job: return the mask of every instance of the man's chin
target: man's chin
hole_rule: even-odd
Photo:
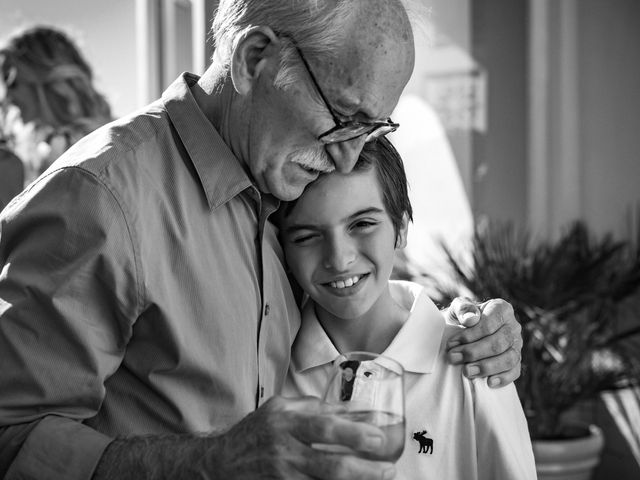
[[[297,185],[288,185],[284,188],[280,188],[271,193],[272,195],[282,201],[291,201],[295,200],[301,196],[308,183],[303,186]]]
[[[295,178],[287,179],[280,179],[279,183],[275,185],[268,185],[270,193],[281,201],[290,201],[295,200],[300,197],[307,186],[317,179],[318,174],[314,175],[310,174],[308,175],[296,175]]]

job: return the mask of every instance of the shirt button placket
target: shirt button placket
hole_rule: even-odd
[[[262,382],[264,377],[263,376],[262,372],[260,370],[260,376],[261,380],[258,387],[258,407],[262,402],[264,398],[265,394],[265,390],[264,385]],[[263,309],[263,316],[266,317],[269,315],[270,311],[270,306],[268,302],[265,302]],[[260,364],[262,364],[262,357],[260,360]]]

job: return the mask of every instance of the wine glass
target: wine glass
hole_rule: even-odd
[[[350,352],[342,355],[335,362],[323,398],[329,404],[342,406],[345,410],[336,414],[351,421],[370,423],[378,427],[386,434],[386,450],[381,454],[359,454],[370,459],[395,462],[402,455],[405,440],[404,375],[403,367],[395,360],[375,353],[365,352]]]

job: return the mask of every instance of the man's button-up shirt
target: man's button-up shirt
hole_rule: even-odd
[[[230,426],[280,390],[285,379],[293,340],[299,326],[299,312],[286,276],[276,230],[267,218],[278,206],[276,199],[258,192],[245,170],[198,107],[189,89],[198,79],[187,74],[176,81],[156,104],[100,129],[73,146],[9,207],[0,220],[0,473],[15,478],[89,478],[103,450],[114,435],[203,432]]]

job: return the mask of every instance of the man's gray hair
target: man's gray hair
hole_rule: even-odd
[[[299,70],[303,68],[296,58],[296,45],[310,62],[317,62],[331,57],[338,47],[343,46],[344,23],[353,12],[352,0],[221,0],[212,25],[212,34],[215,44],[217,58],[226,66],[229,66],[233,50],[244,33],[251,27],[260,25],[270,27],[283,41],[280,62],[280,69],[274,82],[277,87],[284,88],[297,80]]]
[[[218,59],[225,67],[229,67],[233,50],[244,33],[253,26],[268,26],[284,41],[280,59],[280,68],[274,82],[275,87],[284,89],[299,79],[303,68],[301,63],[297,58],[296,46],[303,52],[308,61],[313,63],[325,61],[334,56],[337,49],[344,45],[345,23],[354,13],[353,0],[220,0],[212,25],[212,35]],[[413,27],[422,28],[427,12],[421,0],[399,0],[406,12]]]

